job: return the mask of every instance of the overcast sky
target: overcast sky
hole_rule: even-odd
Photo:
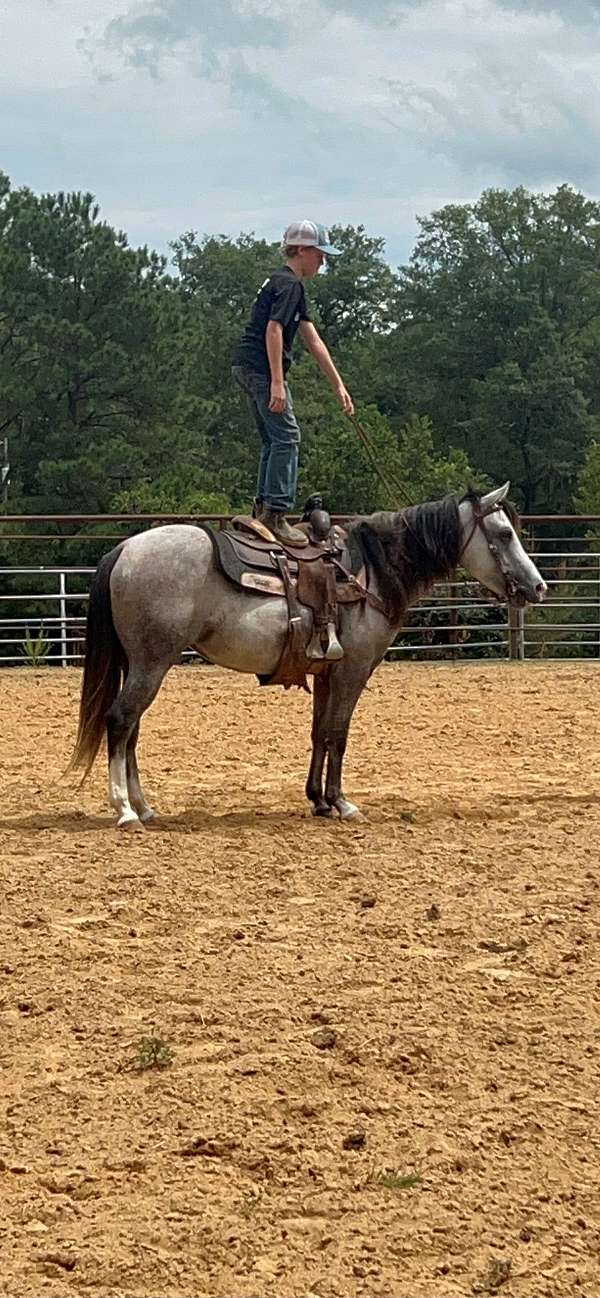
[[[162,251],[182,230],[279,238],[288,220],[307,217],[329,223],[360,223],[386,238],[388,258],[395,263],[408,257],[415,236],[416,218],[447,202],[469,201],[490,185],[547,189],[568,181],[591,196],[600,197],[600,1],[592,0],[299,0],[55,0],[0,0],[0,166],[16,185],[27,184],[36,190],[91,189],[108,220],[126,230],[132,243],[146,242]]]

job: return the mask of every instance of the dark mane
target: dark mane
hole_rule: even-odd
[[[411,507],[397,513],[380,512],[354,522],[348,531],[351,546],[357,546],[376,578],[379,591],[392,621],[399,622],[410,603],[436,581],[449,576],[459,564],[461,536],[459,506],[464,500],[477,505],[482,493],[470,491],[461,496],[450,494],[439,500]],[[503,506],[513,526],[518,526],[518,517],[513,507],[503,501]]]

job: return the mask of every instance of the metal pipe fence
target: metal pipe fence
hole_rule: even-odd
[[[451,660],[476,659],[519,660],[544,657],[600,658],[600,516],[541,517],[527,520],[524,541],[548,584],[550,594],[544,606],[519,610],[487,599],[477,585],[458,571],[451,580],[439,584],[410,610],[406,625],[388,655],[389,659]],[[93,562],[22,563],[21,543],[38,543],[46,553],[55,545],[63,551],[89,544],[97,557],[108,548],[105,542],[123,539],[121,534],[109,535],[114,524],[125,525],[128,531],[141,530],[153,523],[209,521],[218,526],[227,521],[224,516],[3,516],[0,522],[0,622],[0,667],[32,664],[79,665],[82,661],[89,582],[95,569]],[[77,527],[75,535],[48,535],[48,526]],[[43,531],[5,532],[7,523],[23,528],[42,525]],[[101,533],[81,535],[80,528],[87,525],[102,525]]]

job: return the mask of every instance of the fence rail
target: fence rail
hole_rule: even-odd
[[[536,657],[600,657],[600,515],[540,515],[524,518],[524,541],[548,584],[550,594],[543,608],[511,609],[485,598],[477,585],[458,572],[452,580],[438,584],[430,594],[414,606],[400,637],[389,651],[389,658],[450,659],[473,658],[520,659]],[[65,553],[73,546],[81,553],[82,543],[91,545],[90,560],[106,550],[106,543],[161,522],[210,522],[218,526],[229,520],[223,515],[122,515],[0,515],[0,597],[0,667],[39,661],[67,666],[81,663],[89,585],[94,568],[93,562],[69,563]],[[65,561],[46,564],[27,563],[22,548],[36,542],[50,552],[50,543],[59,544]],[[81,533],[81,527],[102,527],[100,532]],[[59,527],[60,533],[47,531]]]

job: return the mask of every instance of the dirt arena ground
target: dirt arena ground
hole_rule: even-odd
[[[528,1298],[600,1295],[599,1098],[600,665],[383,666],[358,707],[347,756],[345,789],[369,816],[357,826],[313,821],[303,800],[311,706],[305,696],[260,689],[253,681],[201,666],[172,672],[145,723],[139,752],[147,790],[165,817],[154,832],[118,833],[106,806],[103,762],[84,791],[62,778],[74,732],[80,673],[21,669],[0,676],[0,1183],[2,1232],[0,1294],[139,1298],[221,1296],[436,1298],[492,1292]]]

